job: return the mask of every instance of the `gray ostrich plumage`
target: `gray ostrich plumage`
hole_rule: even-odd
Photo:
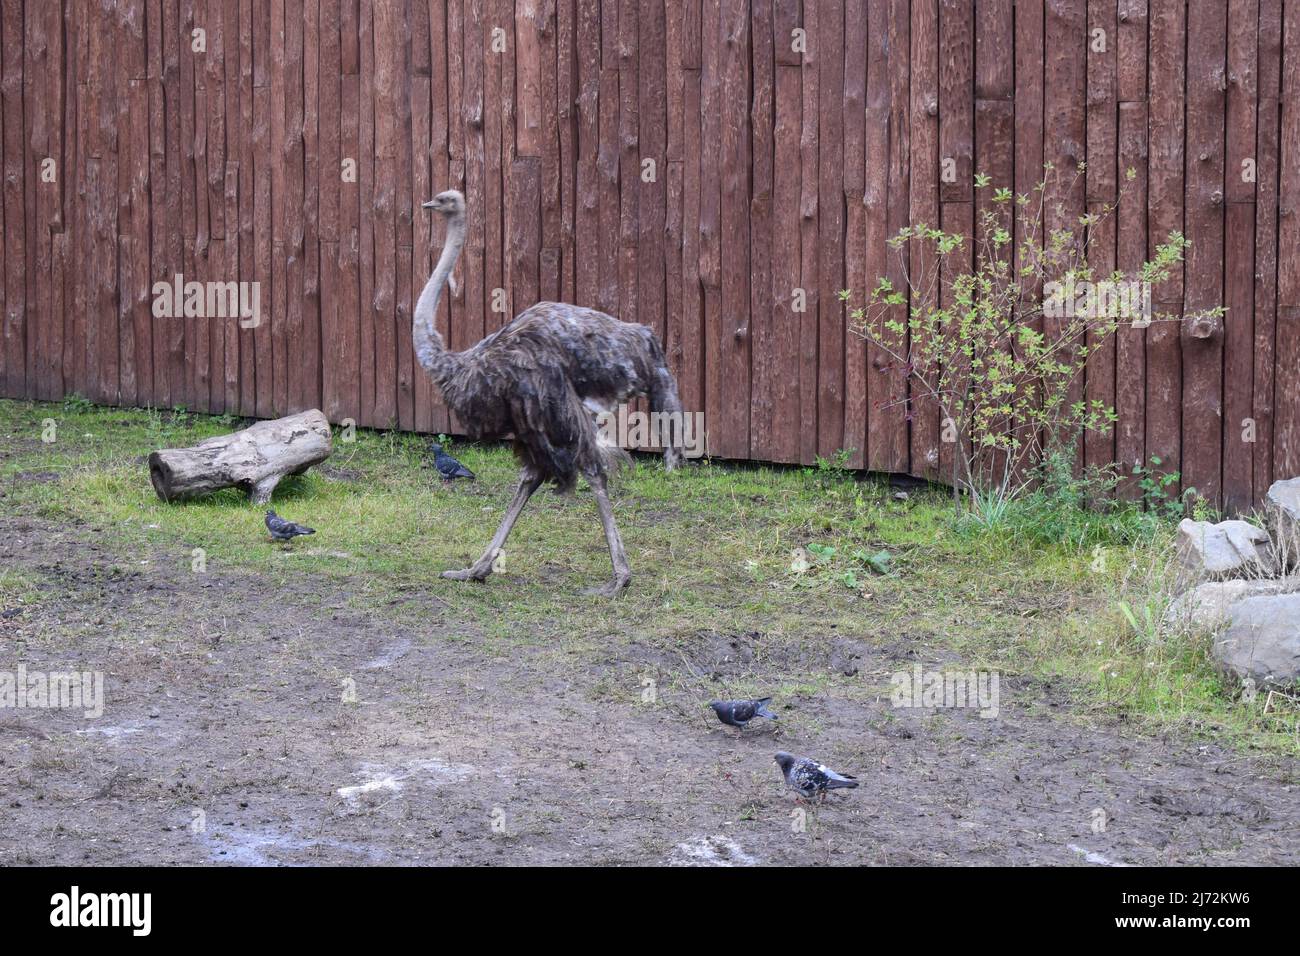
[[[442,573],[447,579],[484,581],[492,571],[492,563],[529,498],[546,481],[561,491],[572,490],[579,475],[585,476],[594,491],[613,566],[613,578],[599,593],[617,595],[632,577],[606,492],[606,475],[622,453],[600,443],[594,416],[636,396],[647,396],[652,411],[680,412],[677,390],[659,342],[650,328],[623,322],[595,310],[563,303],[541,302],[527,309],[502,328],[463,352],[448,351],[434,325],[439,298],[460,254],[466,237],[465,198],[449,189],[423,205],[447,220],[447,239],[435,269],[419,297],[413,315],[413,341],[416,358],[440,390],[446,404],[475,439],[512,436],[522,471],[517,492],[491,544],[472,567]],[[679,464],[680,451],[672,446],[664,452],[669,470]]]

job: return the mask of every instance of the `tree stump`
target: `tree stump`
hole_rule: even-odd
[[[149,457],[150,478],[159,498],[169,502],[189,499],[229,487],[239,487],[257,504],[266,504],[280,480],[288,475],[299,475],[332,454],[332,435],[330,425],[321,411],[315,409],[279,419],[259,422],[241,431],[208,439],[193,447],[154,451]]]

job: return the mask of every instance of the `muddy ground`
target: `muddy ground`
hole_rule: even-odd
[[[816,695],[782,702],[816,732],[791,735],[781,723],[738,732],[712,721],[693,692],[741,670],[758,679],[782,664],[763,652],[763,635],[701,635],[696,649],[679,656],[636,644],[608,660],[577,660],[564,667],[526,651],[487,652],[436,597],[440,584],[402,596],[400,608],[357,609],[344,589],[304,575],[287,589],[236,569],[190,574],[186,553],[114,554],[93,527],[0,517],[0,568],[17,568],[37,581],[38,596],[21,613],[0,611],[0,668],[103,670],[108,703],[98,720],[58,710],[0,710],[0,864],[1061,864],[1300,864],[1300,811],[1294,762],[1252,757],[1190,741],[1150,738],[1103,715],[1077,714],[1062,688],[1003,682],[1000,717],[986,721],[971,711],[894,711],[886,695],[867,705]],[[809,809],[804,829],[771,757],[778,748],[807,752],[859,777],[862,787]],[[850,668],[876,684],[911,664],[906,640],[884,646],[849,640],[827,650],[825,667]],[[636,683],[652,674],[659,692],[653,704],[621,703],[600,690],[611,681]]]

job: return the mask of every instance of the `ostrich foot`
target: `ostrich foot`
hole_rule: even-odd
[[[476,567],[465,568],[467,569],[455,570],[442,571],[441,578],[462,581],[474,580],[481,583],[492,573],[490,568],[482,570]]]
[[[630,574],[616,576],[603,586],[589,589],[585,592],[590,595],[609,598],[615,597],[621,594],[629,584],[631,578]]]

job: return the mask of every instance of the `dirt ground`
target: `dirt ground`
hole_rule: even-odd
[[[1300,864],[1300,811],[1295,764],[1137,733],[1104,716],[1081,721],[1058,688],[1005,681],[999,718],[983,720],[972,711],[897,712],[886,695],[867,705],[817,695],[779,702],[818,730],[812,740],[770,723],[741,733],[718,724],[683,684],[781,666],[763,652],[763,635],[701,635],[697,649],[677,657],[650,646],[566,670],[522,652],[489,651],[445,612],[434,587],[405,595],[402,609],[357,610],[343,591],[304,575],[292,588],[274,587],[244,571],[189,573],[188,554],[111,554],[92,527],[0,517],[0,568],[16,568],[38,580],[39,599],[20,615],[0,616],[0,668],[103,670],[107,702],[102,718],[55,710],[0,710],[0,864],[715,864]],[[772,759],[779,749],[801,750],[859,777],[862,787],[810,808],[804,825]],[[880,683],[911,664],[906,640],[884,647],[849,638],[827,651],[826,667],[856,667],[860,678]],[[661,689],[654,704],[612,702],[600,689],[610,681],[638,685],[648,674]]]

